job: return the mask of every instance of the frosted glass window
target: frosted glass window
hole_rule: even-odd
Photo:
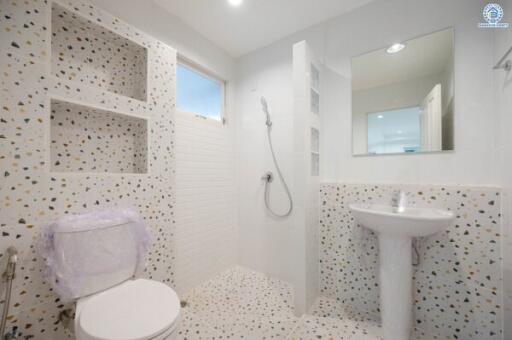
[[[401,109],[371,113],[368,114],[368,153],[373,154],[416,152],[420,151],[421,141],[421,125],[420,121],[421,111],[420,107],[402,108]]]
[[[213,79],[193,69],[189,65],[178,64],[177,71],[177,87],[176,91],[177,101],[177,108],[179,111],[191,113],[196,115],[221,121],[223,112],[224,102],[224,84],[222,81]]]

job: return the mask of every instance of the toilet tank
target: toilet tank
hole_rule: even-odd
[[[107,211],[65,217],[55,222],[49,227],[46,257],[47,266],[49,271],[49,279],[58,294],[65,300],[71,300],[90,295],[117,285],[133,277],[137,270],[144,267],[144,259],[149,241],[149,237],[142,221],[134,211],[111,210]]]

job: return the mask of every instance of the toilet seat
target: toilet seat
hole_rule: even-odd
[[[91,340],[147,340],[169,332],[176,328],[180,314],[180,301],[174,290],[162,283],[144,279],[129,281],[80,301],[77,307],[76,326],[81,334]]]

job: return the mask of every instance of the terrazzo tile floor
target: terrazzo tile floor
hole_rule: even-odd
[[[183,309],[182,319],[177,339],[185,340],[208,339],[273,339],[296,340],[319,339],[382,340],[382,331],[378,321],[371,316],[351,311],[337,303],[334,299],[322,297],[317,300],[308,314],[297,318],[293,312],[293,303],[292,286],[282,281],[270,278],[263,274],[240,267],[234,267],[197,287],[181,299],[188,303]],[[411,339],[420,340],[442,339],[437,337],[428,336],[417,330]]]

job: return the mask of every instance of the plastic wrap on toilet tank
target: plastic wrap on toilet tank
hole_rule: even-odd
[[[78,215],[69,215],[58,219],[49,225],[42,236],[42,254],[46,262],[46,275],[49,282],[64,301],[68,301],[106,289],[126,280],[145,268],[145,256],[150,243],[150,237],[141,217],[133,209],[114,208],[108,210],[96,211]]]

